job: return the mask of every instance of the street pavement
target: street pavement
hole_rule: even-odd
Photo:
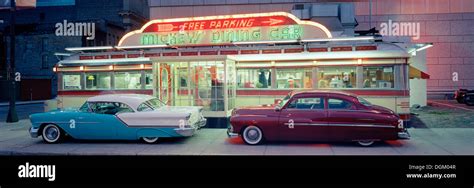
[[[44,103],[38,103],[36,100],[35,102],[29,103],[25,103],[17,102],[16,108],[17,114],[19,119],[27,119],[30,114],[43,112],[44,110]],[[9,108],[8,103],[4,102],[6,103],[0,103],[0,123],[4,123],[6,120]]]
[[[19,122],[8,124],[0,121],[0,155],[474,155],[474,128],[413,128],[409,130],[412,136],[410,140],[389,141],[380,143],[371,147],[361,147],[353,143],[328,143],[306,142],[277,142],[254,146],[245,145],[240,138],[227,138],[226,129],[201,129],[194,137],[175,139],[165,139],[155,144],[146,144],[139,141],[84,141],[69,139],[59,144],[45,144],[41,138],[31,138],[28,133],[30,123],[26,118]]]

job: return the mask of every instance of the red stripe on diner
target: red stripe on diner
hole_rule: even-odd
[[[161,55],[166,56],[179,56],[179,53],[177,52],[166,52],[168,53],[164,53]]]
[[[246,95],[250,96],[267,95],[286,95],[292,90],[249,90],[245,89],[247,90],[238,90],[236,91],[237,95]]]
[[[198,54],[198,52],[181,52],[181,56],[197,56]]]
[[[160,53],[145,53],[145,55],[143,56],[148,57],[159,57],[160,55]]]
[[[407,96],[408,98],[409,94],[409,91],[407,90],[347,90],[344,92],[352,93],[357,95],[368,96]]]
[[[352,47],[351,46],[347,46],[345,47],[333,47],[332,46],[331,51],[352,51]]]
[[[371,50],[377,50],[377,46],[356,46],[356,51]]]
[[[126,57],[125,54],[119,54],[117,55],[111,55],[112,60],[113,59],[124,58]]]
[[[220,53],[222,55],[231,55],[238,54],[238,51],[236,50],[221,50]]]
[[[296,48],[294,49],[284,49],[284,53],[300,53],[304,51],[304,49],[302,48]]]
[[[357,95],[366,96],[409,96],[409,91],[397,90],[344,90],[344,92],[352,93]],[[260,95],[287,95],[291,90],[255,90],[247,89],[243,90],[237,90],[237,95],[257,96]]]
[[[279,49],[264,49],[263,51],[262,49],[262,54],[266,54],[277,53],[281,53],[281,50]]]
[[[326,48],[309,48],[308,51],[311,52],[326,52],[329,50]]]
[[[201,50],[200,55],[216,55],[219,53],[216,51],[202,51]]]
[[[151,95],[153,94],[153,90],[112,90],[95,90],[87,91],[83,90],[85,91],[58,91],[58,95],[73,96],[71,95],[78,96],[90,96],[108,94],[146,94]]]
[[[80,55],[79,60],[92,60],[93,58],[93,56],[81,56]]]
[[[110,55],[111,60],[112,59],[116,59],[125,58],[125,54],[119,54],[117,55]]]
[[[98,56],[94,56],[94,59],[108,59],[108,55],[96,55]]]
[[[127,58],[136,58],[140,57],[140,54],[127,54]]]
[[[259,50],[241,50],[241,54],[259,54]]]

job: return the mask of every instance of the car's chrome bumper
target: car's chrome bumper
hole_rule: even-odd
[[[195,131],[196,133],[197,128],[177,128],[175,129],[174,129],[176,133],[182,136],[187,137],[194,135]]]
[[[178,134],[182,136],[187,137],[194,135],[197,130],[205,126],[207,122],[207,119],[203,118],[202,119],[190,127],[188,128],[177,128],[173,130]]]
[[[410,139],[410,137],[411,137],[409,133],[406,129],[401,132],[398,132],[398,138],[401,139]]]
[[[206,118],[202,118],[199,122],[196,123],[196,127],[198,127],[198,129],[205,126],[207,123],[207,119]]]
[[[233,128],[231,125],[227,130],[227,134],[229,138],[237,137],[240,135],[238,134],[233,132]]]
[[[39,128],[30,127],[29,132],[31,137],[33,138],[37,138],[39,135],[38,131],[39,133]]]

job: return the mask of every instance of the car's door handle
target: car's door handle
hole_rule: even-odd
[[[78,117],[78,119],[82,120],[83,119],[85,118],[83,117]]]

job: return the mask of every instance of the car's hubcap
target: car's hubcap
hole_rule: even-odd
[[[244,132],[244,140],[249,144],[257,144],[261,141],[262,137],[262,133],[258,128],[254,126],[249,126]]]
[[[259,135],[258,131],[254,129],[250,129],[252,130],[249,130],[247,135],[250,140],[254,141],[258,139]]]
[[[57,139],[57,138],[59,135],[59,130],[55,127],[49,127],[46,131],[46,135],[47,139],[52,141]]]
[[[45,127],[45,129],[43,133],[44,135],[45,140],[49,142],[54,142],[59,139],[59,135],[61,134],[59,130],[60,129],[53,125],[48,125],[50,126]]]

